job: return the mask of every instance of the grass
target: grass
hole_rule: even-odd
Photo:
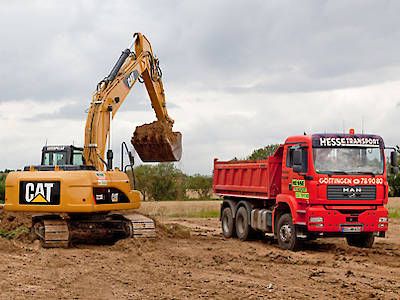
[[[212,201],[172,201],[150,202],[142,202],[138,212],[147,215],[152,216],[181,217],[199,217],[210,218],[218,217],[220,208],[221,201],[210,200]]]
[[[389,219],[400,219],[400,208],[389,208]]]
[[[222,199],[216,198],[184,198],[183,201],[219,201]]]
[[[170,217],[178,217],[197,218],[218,218],[220,213],[219,211],[211,210],[207,210],[209,211],[190,212],[182,213],[177,213],[167,215]]]
[[[0,229],[0,236],[4,238],[11,239],[13,239],[17,237],[20,233],[25,232],[30,232],[30,229],[26,227],[18,227],[18,228],[11,230]]]

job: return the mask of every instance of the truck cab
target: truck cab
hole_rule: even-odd
[[[242,239],[247,239],[253,232],[273,233],[282,248],[294,250],[300,248],[302,241],[323,237],[345,237],[349,245],[361,247],[371,247],[375,236],[384,237],[388,227],[388,211],[384,206],[388,200],[387,170],[384,151],[385,147],[383,139],[377,135],[355,134],[315,134],[289,137],[277,150],[274,155],[265,160],[234,162],[215,162],[213,187],[215,192],[224,198],[221,208],[222,229],[225,236],[237,236]],[[392,155],[392,167],[396,172],[397,160],[396,155]]]

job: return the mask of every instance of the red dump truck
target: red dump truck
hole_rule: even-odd
[[[345,237],[349,245],[360,247],[371,247],[375,236],[384,237],[388,227],[388,211],[384,206],[388,200],[388,189],[384,140],[377,135],[355,134],[315,134],[290,137],[268,159],[248,161],[222,161],[214,160],[213,181],[213,191],[223,198],[220,217],[224,237],[237,237],[242,240],[272,232],[282,249],[296,250],[301,248],[302,242],[322,237]],[[391,171],[398,173],[397,154],[394,150],[391,154]]]

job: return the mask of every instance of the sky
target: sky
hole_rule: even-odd
[[[242,0],[164,1],[35,1],[0,1],[0,144],[0,169],[20,169],[27,165],[40,163],[41,149],[44,145],[83,144],[86,113],[97,83],[108,74],[123,50],[128,47],[135,32],[141,32],[149,39],[155,54],[160,60],[169,115],[175,120],[174,130],[183,132],[183,156],[176,166],[188,174],[211,175],[214,157],[223,160],[246,157],[255,149],[270,144],[282,143],[289,136],[307,133],[325,133],[348,132],[351,127],[354,131],[382,135],[387,146],[400,145],[400,32],[400,1],[305,0],[301,1]],[[112,140],[116,159],[114,164],[119,165],[121,141],[129,142],[136,126],[156,120],[143,84],[137,83],[117,113],[112,125]]]

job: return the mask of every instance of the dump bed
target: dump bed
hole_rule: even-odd
[[[252,198],[265,199],[274,199],[281,191],[282,160],[280,157],[272,156],[265,160],[233,161],[219,161],[214,158],[213,183],[213,189],[216,194],[223,196]]]

